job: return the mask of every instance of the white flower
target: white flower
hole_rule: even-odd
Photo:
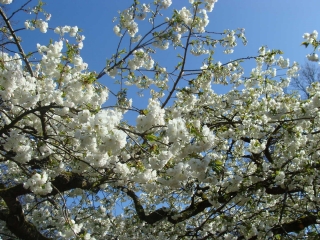
[[[81,49],[83,48],[83,42],[79,42],[78,44],[78,48]]]
[[[136,22],[132,21],[127,25],[127,28],[128,32],[131,37],[134,37],[135,35],[138,31],[138,24]]]
[[[171,7],[169,6],[173,3],[172,2],[171,0],[161,0],[160,4],[160,8],[167,9],[169,7]]]
[[[145,115],[139,115],[137,118],[137,128],[139,132],[143,132],[149,130],[152,126],[156,126],[163,125],[165,124],[164,120],[164,116],[165,112],[161,107],[159,101],[152,99],[150,99],[149,102],[147,109],[147,114]]]
[[[85,40],[85,36],[83,35],[77,34],[76,36],[76,40],[77,42],[81,42]]]
[[[71,27],[70,31],[69,32],[70,37],[75,37],[78,31],[78,27],[76,25],[75,27]]]
[[[86,109],[78,113],[78,118],[80,123],[84,123],[88,122],[90,115],[91,115],[89,110]]]
[[[234,51],[234,49],[227,49],[223,51],[225,52],[223,53],[228,54],[232,54]]]
[[[189,134],[186,128],[185,120],[179,117],[171,120],[169,120],[168,125],[167,134],[169,138],[170,142],[175,142],[180,139],[184,142],[187,142],[189,139]]]
[[[59,34],[63,33],[62,32],[60,27],[56,27],[54,30],[54,33]]]
[[[117,70],[119,70],[115,67],[109,71],[106,71],[106,72],[110,77],[115,78],[116,74],[117,76]]]
[[[276,183],[280,185],[281,184],[284,182],[285,177],[285,173],[283,171],[279,171],[276,176],[275,179]]]
[[[281,56],[280,56],[277,62],[277,66],[278,64],[281,68],[285,68],[289,67],[290,62],[288,58],[286,59],[285,59]]]
[[[138,36],[132,37],[131,40],[133,43],[136,42],[138,42],[141,38],[143,36],[139,35]]]
[[[47,13],[45,15],[46,19],[44,20],[49,21],[51,18],[51,14]]]
[[[310,34],[310,38],[312,38],[316,40],[318,36],[318,32],[315,30]]]
[[[142,4],[142,11],[145,12],[150,12],[150,6],[145,4],[146,3]]]
[[[30,24],[29,21],[25,21],[25,23],[24,24],[26,29],[29,29],[30,28]]]
[[[303,38],[307,40],[310,38],[310,34],[308,33],[304,33]]]
[[[117,25],[115,26],[114,26],[113,30],[116,35],[118,36],[122,36],[120,27]]]
[[[71,28],[70,26],[66,26],[62,27],[62,32],[65,33],[69,33],[69,32]]]
[[[212,11],[214,7],[214,4],[219,0],[205,0],[205,7],[207,11],[212,12]]]
[[[309,33],[304,33],[303,37],[306,41],[307,43],[311,43],[316,40],[318,36],[318,33],[315,29],[311,34]]]
[[[47,182],[48,178],[48,176],[46,172],[43,172],[41,176],[39,173],[37,173],[33,174],[32,177],[27,180],[28,181],[23,184],[23,187],[26,189],[30,188],[30,190],[36,194],[43,195],[50,193],[52,192],[51,182]]]
[[[156,171],[151,169],[146,169],[148,170],[143,171],[145,172],[139,173],[135,176],[134,180],[139,183],[146,183],[155,179],[156,177]]]
[[[0,0],[0,3],[3,4],[11,4],[12,2],[12,0]]]
[[[139,20],[144,20],[146,16],[146,13],[142,12],[144,13],[138,13],[136,14],[136,18]]]
[[[318,54],[314,53],[310,54],[309,54],[306,56],[309,61],[311,61],[315,62],[319,61],[319,59]]]
[[[248,151],[252,152],[253,153],[258,154],[262,152],[265,148],[266,147],[266,143],[265,142],[261,143],[256,139],[252,139],[250,142],[249,146],[248,147]]]

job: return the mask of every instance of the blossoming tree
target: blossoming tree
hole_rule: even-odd
[[[246,44],[243,28],[216,33],[205,31],[209,22],[208,13],[212,11],[216,0],[190,0],[187,7],[170,11],[171,0],[158,0],[142,3],[135,0],[130,7],[119,13],[113,30],[120,43],[99,74],[87,70],[87,65],[80,56],[84,38],[77,27],[63,26],[52,28],[58,38],[44,46],[35,43],[37,52],[26,54],[19,36],[20,28],[14,30],[13,19],[26,11],[34,14],[34,18],[26,20],[24,28],[30,31],[37,29],[44,33],[50,30],[47,25],[51,15],[45,12],[41,1],[34,7],[28,8],[32,2],[28,1],[10,15],[0,8],[3,25],[1,31],[5,41],[1,42],[0,63],[0,168],[0,234],[2,238],[27,239],[253,239],[304,237],[318,235],[320,168],[320,83],[314,83],[307,89],[310,96],[307,100],[300,100],[299,96],[287,94],[283,90],[298,71],[298,65],[282,57],[280,50],[271,50],[261,47],[258,55],[221,63],[215,59],[215,51],[222,48],[225,54],[231,54],[239,39]],[[129,99],[124,85],[139,87],[149,99],[146,108],[140,109],[134,99]],[[156,60],[156,51],[178,52],[176,65],[167,66],[166,61]],[[111,92],[98,81],[104,78],[114,78],[120,83],[118,93]],[[249,59],[255,60],[256,66],[246,77],[240,63]],[[317,32],[304,35],[305,43],[318,47]],[[218,95],[214,90],[217,84],[229,84],[230,92]],[[149,28],[140,36],[139,21],[149,21]],[[195,55],[203,62],[198,68],[190,64]],[[136,124],[128,122],[125,116],[135,112]],[[112,93],[118,98],[115,104],[109,104],[107,98]],[[10,4],[13,0],[0,0],[0,4]]]

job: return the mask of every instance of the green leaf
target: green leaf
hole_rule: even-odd
[[[150,112],[146,109],[142,110],[139,111],[140,115],[147,115],[148,112]]]
[[[307,48],[309,44],[308,42],[302,42],[301,46],[302,45],[303,45]]]
[[[312,44],[314,48],[314,51],[317,49],[320,43],[317,41],[313,41]]]
[[[157,136],[156,136],[153,134],[149,134],[144,137],[149,141],[153,141],[157,140]]]

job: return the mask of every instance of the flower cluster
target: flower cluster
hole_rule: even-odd
[[[162,108],[161,110],[160,104],[158,101],[151,99],[150,98],[148,106],[146,110],[146,114],[138,116],[136,121],[137,123],[137,130],[140,132],[144,132],[152,128],[153,127],[157,127],[161,126],[165,124],[164,120],[165,112]]]
[[[167,50],[169,47],[169,42],[158,37],[156,37],[154,42],[151,44],[155,47],[163,50]]]
[[[186,126],[185,120],[181,118],[174,118],[176,119],[169,120],[167,127],[168,128],[167,132],[169,139],[170,142],[177,143],[177,145],[179,141],[185,142],[189,141],[190,137],[188,132]]]
[[[185,27],[187,26],[190,28],[194,29],[194,31],[197,31],[201,33],[205,32],[205,28],[208,24],[209,23],[209,19],[207,14],[207,10],[199,8],[195,8],[190,10],[185,7],[184,7],[176,13],[179,15],[175,17],[179,18],[178,19],[178,21],[184,23],[182,24],[177,24],[175,27],[175,31],[176,31],[181,34],[182,33],[186,32],[188,29]],[[191,11],[196,11],[196,17],[195,17],[193,12]]]
[[[83,42],[85,38],[85,36],[80,34],[80,32],[77,26],[72,27],[70,26],[65,26],[63,27],[56,27],[54,30],[55,33],[60,35],[61,38],[62,36],[63,38],[64,34],[69,33],[70,38],[71,37],[74,37],[76,40],[78,48],[81,49],[83,48]]]
[[[318,49],[319,43],[317,41],[318,36],[318,32],[315,30],[311,33],[304,33],[303,38],[306,40],[302,43],[307,47],[310,44],[312,44],[314,48],[314,51],[317,47]],[[314,62],[318,62],[319,60],[319,55],[313,52],[312,54],[309,54],[306,56],[308,60]]]
[[[143,67],[149,70],[153,68],[154,64],[154,62],[150,55],[143,51],[143,49],[138,49],[133,52],[133,59],[131,59],[128,61],[128,65],[131,71],[133,71]]]
[[[39,29],[42,33],[46,33],[48,28],[48,23],[45,21],[41,19],[36,19],[38,20],[31,21],[29,20],[25,22],[25,27],[26,29],[35,30],[33,29],[39,28]]]
[[[261,143],[256,139],[252,139],[250,142],[249,146],[248,147],[248,151],[252,152],[253,153],[258,154],[262,152],[265,148],[266,147],[266,143],[265,142]]]
[[[205,9],[210,12],[212,12],[212,11],[214,7],[214,4],[219,0],[206,0],[204,1],[205,7]],[[195,3],[195,0],[189,0],[190,3],[193,4]]]
[[[306,56],[309,61],[318,62],[319,61],[319,57],[318,54],[314,53],[310,54],[309,54]]]
[[[14,160],[16,160],[16,161],[24,164],[31,160],[32,155],[33,151],[32,145],[32,141],[25,136],[21,134],[17,131],[13,130],[10,137],[6,142],[4,145],[4,149],[7,151],[12,151],[16,153],[15,157],[14,155]]]
[[[318,34],[319,33],[315,30],[311,33],[304,33],[303,38],[304,38],[306,42],[311,43],[312,43],[317,40]]]
[[[77,26],[73,27],[67,26],[63,26],[65,27],[56,27],[54,30],[55,33],[60,35],[61,36],[62,36],[67,33],[69,33],[70,37],[75,37],[79,30]]]
[[[30,20],[26,20],[24,23],[25,28],[27,29],[34,30],[37,28],[43,33],[46,33],[48,29],[48,21],[50,20],[51,16],[51,14],[44,11],[44,10],[42,7],[42,5],[40,1],[37,6],[31,9],[29,13],[31,14],[32,13],[36,15],[35,19]],[[42,19],[38,17],[38,16],[40,12],[45,16],[45,20]],[[7,1],[7,5],[9,3],[11,3],[11,1]]]
[[[113,30],[116,35],[118,36],[122,36],[121,31],[123,29],[127,30],[130,36],[133,37],[135,36],[138,31],[138,25],[134,20],[134,9],[132,8],[130,8],[125,10],[120,13],[120,21],[119,25],[114,26]]]
[[[281,56],[280,56],[277,62],[278,65],[282,68],[288,68],[290,63],[289,59],[287,59],[289,58],[285,59]]]
[[[51,193],[52,189],[51,182],[48,182],[48,176],[46,172],[41,173],[43,174],[36,173],[32,175],[33,176],[26,181],[23,185],[24,188],[29,189],[29,187],[31,191],[38,195],[44,195],[50,193]]]
[[[169,8],[171,6],[172,2],[172,0],[156,0],[155,3],[160,5],[160,8],[165,9]]]
[[[68,227],[65,227],[64,231],[60,232],[59,235],[59,236],[64,238],[65,239],[69,239],[73,238],[75,234],[78,234],[81,230],[83,226],[83,224],[76,224],[74,220],[70,220],[67,226]],[[85,235],[84,239],[92,240],[95,238],[90,238],[90,234],[85,234]]]

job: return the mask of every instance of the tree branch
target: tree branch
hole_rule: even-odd
[[[308,215],[310,216],[305,216],[291,222],[276,226],[271,229],[274,235],[287,233],[292,232],[299,232],[309,226],[317,223],[317,217],[312,215]]]
[[[14,30],[13,29],[9,20],[4,12],[0,6],[0,14],[5,22],[10,32],[11,36],[12,36],[17,47],[18,48],[21,55],[31,76],[33,77],[33,72],[30,64],[23,50],[19,40],[16,35]]]
[[[0,130],[0,135],[5,134],[9,131],[9,129],[14,127],[14,125],[24,118],[26,116],[30,114],[34,113],[38,111],[48,111],[52,108],[62,108],[61,106],[51,105],[47,105],[49,106],[44,106],[33,109],[31,109],[22,113],[22,114],[18,116],[8,124],[4,125]]]
[[[25,217],[23,212],[21,204],[16,197],[27,194],[32,193],[30,189],[24,189],[23,184],[19,184],[13,187],[2,189],[0,189],[0,197],[2,197],[6,204],[9,209],[0,210],[0,220],[6,221],[6,225],[9,230],[18,237],[22,239],[28,239],[32,240],[37,239],[42,240],[46,240],[51,239],[44,236],[38,231],[34,225],[25,220]],[[58,176],[51,182],[55,187],[52,192],[40,197],[45,197],[55,195],[59,193],[57,192],[62,192],[77,188],[86,189],[90,189],[96,185],[91,183],[82,176],[78,174],[72,173],[65,173]]]
[[[42,235],[37,229],[34,225],[25,220],[25,216],[23,212],[21,203],[18,200],[14,195],[10,194],[2,194],[4,190],[0,190],[0,195],[3,199],[8,207],[9,213],[7,214],[4,213],[0,214],[0,219],[6,221],[6,226],[13,234],[19,238],[28,240],[32,240],[36,239],[41,240],[47,240],[51,239]]]
[[[198,214],[203,211],[207,208],[212,206],[208,199],[191,205],[188,208],[177,214],[172,215],[168,217],[168,221],[174,224],[181,222],[194,216]]]
[[[290,190],[283,188],[279,186],[274,186],[276,187],[271,187],[273,188],[266,187],[266,193],[269,194],[274,195],[278,195],[288,193],[294,193],[303,191],[303,189],[297,188],[299,189],[294,189]]]
[[[179,213],[174,213],[165,208],[161,208],[156,210],[148,215],[146,215],[143,207],[138,197],[132,190],[122,187],[119,188],[128,195],[133,200],[138,217],[143,221],[147,222],[149,224],[153,224],[164,219],[164,218],[168,218],[168,221],[173,224],[175,224],[183,221],[196,215],[201,212],[206,208],[212,206],[208,199],[197,203],[192,204],[187,208],[181,212]]]

